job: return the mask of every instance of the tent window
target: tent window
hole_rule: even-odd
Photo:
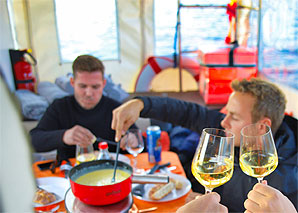
[[[55,0],[55,9],[57,32],[61,63],[68,63],[73,61],[78,55],[85,54],[90,54],[103,60],[119,60],[119,45],[117,19],[117,9],[116,0],[112,1],[100,0]]]
[[[214,46],[223,44],[228,32],[228,17],[226,13],[226,9],[210,8],[184,8],[180,10],[181,26],[181,39],[182,51],[193,51],[205,46]],[[155,37],[155,55],[168,55],[174,53],[175,31],[177,20],[177,16],[178,2],[171,0],[164,0],[160,1],[154,1]],[[187,5],[227,5],[231,0],[180,0],[180,3]],[[177,49],[178,51],[178,44]]]

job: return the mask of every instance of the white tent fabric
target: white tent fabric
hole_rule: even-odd
[[[138,74],[145,60],[148,56],[153,55],[154,42],[153,25],[153,0],[144,0],[140,1],[132,0],[117,0],[118,10],[118,14],[120,53],[120,61],[103,61],[106,68],[106,74],[111,75],[115,84],[121,84],[122,88],[128,92],[132,92]],[[22,2],[18,1],[14,3],[14,7],[16,16],[17,24],[26,25],[22,20],[26,20],[28,15],[28,26],[30,26],[29,32],[25,32],[18,29],[18,34],[29,39],[22,38],[20,41],[20,48],[27,48],[32,46],[33,54],[36,58],[38,62],[36,67],[40,80],[54,82],[56,78],[71,72],[71,63],[65,64],[60,63],[56,28],[54,0],[44,0],[42,1],[30,0],[26,1],[28,14],[26,14]],[[23,26],[23,30],[29,27]]]
[[[0,115],[1,119],[0,128],[0,202],[0,212],[33,212],[33,208],[32,201],[36,187],[35,186],[32,168],[32,150],[31,143],[29,143],[29,137],[26,133],[22,124],[19,110],[17,107],[16,100],[13,100],[13,95],[9,94],[8,90],[0,77],[0,94],[1,100]]]

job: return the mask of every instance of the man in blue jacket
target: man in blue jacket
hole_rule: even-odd
[[[234,80],[232,83],[233,92],[230,97],[226,106],[227,114],[223,114],[215,110],[211,110],[197,104],[169,98],[155,97],[138,97],[127,102],[113,111],[112,129],[116,130],[116,142],[120,138],[122,133],[126,130],[136,121],[139,116],[152,118],[178,125],[188,128],[200,134],[204,128],[209,127],[221,128],[232,131],[235,135],[235,151],[234,174],[230,181],[214,190],[221,195],[221,203],[228,207],[229,211],[238,212],[245,210],[243,205],[248,193],[253,187],[257,181],[256,178],[249,177],[241,171],[239,164],[240,131],[245,126],[252,123],[263,123],[269,125],[272,130],[279,158],[279,164],[275,171],[265,178],[271,186],[279,190],[290,199],[297,209],[298,177],[297,148],[297,143],[294,134],[284,120],[284,116],[286,101],[284,94],[274,85],[268,82],[258,79],[242,80],[243,81]],[[199,192],[204,192],[204,188],[192,177],[190,177],[193,185],[193,190]],[[189,170],[185,173],[191,173]]]

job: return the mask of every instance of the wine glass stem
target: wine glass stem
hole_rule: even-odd
[[[135,173],[137,169],[137,161],[136,156],[134,156],[133,161],[133,169]]]
[[[212,189],[208,188],[205,187],[205,194],[208,194],[212,192]]]
[[[257,178],[258,182],[258,183],[262,183],[263,177],[259,177],[261,178]]]

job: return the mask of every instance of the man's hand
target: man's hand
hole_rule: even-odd
[[[76,125],[70,129],[66,130],[63,136],[63,142],[68,145],[78,145],[82,147],[86,147],[91,144],[92,144],[95,138],[95,136],[87,129],[81,126],[77,125]]]
[[[297,211],[291,202],[291,201],[278,190],[270,186],[266,185],[266,181],[264,185],[264,183],[257,183],[253,188],[248,194],[248,199],[244,202],[244,206],[246,209],[245,213],[262,212],[282,212],[293,213]]]
[[[185,213],[192,212],[199,212],[214,213],[219,212],[221,213],[228,212],[228,208],[218,202],[220,202],[220,195],[214,192],[200,196],[188,203],[178,209],[177,212]]]
[[[118,142],[123,134],[127,131],[130,126],[136,122],[140,115],[141,110],[144,108],[144,104],[141,100],[137,99],[133,99],[123,104],[117,108],[113,110],[113,117],[112,121],[111,128],[116,131],[115,140],[117,142]]]

